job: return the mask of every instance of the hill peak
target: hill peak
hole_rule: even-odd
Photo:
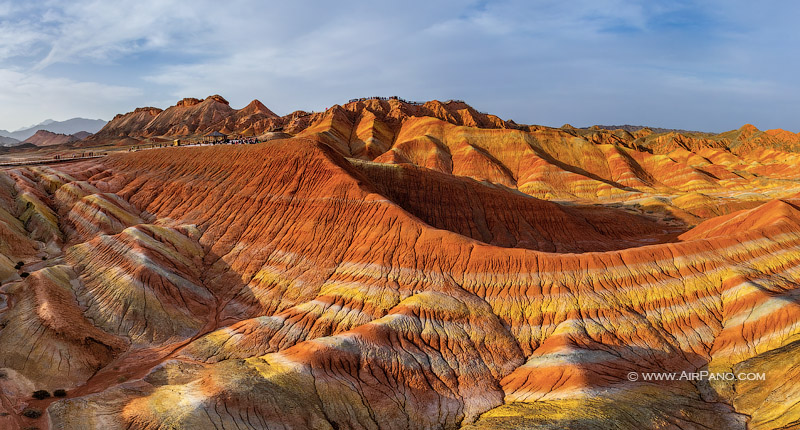
[[[194,98],[188,97],[190,98],[184,98],[176,103],[176,107],[190,107],[198,104],[202,102],[200,99]]]
[[[211,100],[227,105],[229,105],[229,103],[226,99],[219,95],[214,94],[216,95],[212,95],[206,98],[206,100]]]
[[[80,140],[89,134],[85,132],[80,132],[82,137],[74,135],[53,132],[45,130],[39,130],[34,133],[34,135],[25,140],[23,143],[29,143],[39,147],[44,146],[50,146],[62,144]]]
[[[276,117],[278,116],[263,104],[263,103],[256,99],[255,99],[246,106],[239,111],[248,114],[252,114],[261,113],[272,117]]]

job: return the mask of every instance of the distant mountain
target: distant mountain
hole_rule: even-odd
[[[79,140],[85,139],[85,138],[90,136],[94,133],[92,133],[85,131],[79,131],[81,132],[73,133],[72,136],[73,136]]]
[[[34,145],[29,143],[18,143],[20,144],[4,146],[0,146],[0,155],[12,153],[19,153],[29,151],[38,148]]]
[[[54,133],[70,135],[78,132],[85,131],[90,133],[94,133],[100,130],[108,122],[98,119],[73,118],[65,121],[55,121],[51,119],[46,120],[41,123],[31,127],[11,132],[4,130],[0,130],[0,136],[13,138],[19,141],[23,141],[34,135],[37,131],[46,130]]]
[[[38,130],[35,134],[24,141],[23,143],[29,143],[38,147],[58,145],[77,141],[82,139],[91,135],[90,133],[83,131],[77,133],[73,135],[59,133],[55,133],[45,130]]]
[[[5,131],[1,130],[0,131],[0,146],[9,146],[18,144],[21,142],[18,140],[10,137],[6,137],[1,134]]]

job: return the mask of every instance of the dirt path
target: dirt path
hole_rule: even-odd
[[[52,164],[57,164],[75,162],[105,157],[105,155],[99,155],[97,156],[90,156],[73,158],[57,159],[48,159],[36,160],[20,161],[4,162],[0,163],[0,167],[11,167],[30,166]]]

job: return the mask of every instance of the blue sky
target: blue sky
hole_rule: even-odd
[[[76,116],[107,119],[140,106],[167,107],[182,98],[222,94],[238,109],[256,97],[280,115],[299,109],[320,110],[355,97],[396,95],[415,100],[462,98],[476,108],[522,123],[552,125],[634,124],[724,132],[750,122],[762,129],[779,128],[800,132],[800,86],[796,77],[800,61],[795,53],[800,37],[795,22],[800,14],[800,3],[789,1],[748,2],[735,0],[681,1],[576,0],[572,1],[417,1],[374,3],[359,1],[193,1],[145,0],[123,2],[91,0],[25,2],[0,0],[0,129],[14,130],[50,118],[62,120]]]

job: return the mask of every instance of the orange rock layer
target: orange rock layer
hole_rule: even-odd
[[[0,276],[0,340],[1,394],[2,426],[28,422],[18,414],[30,401],[25,390],[66,388],[70,396],[51,403],[39,425],[55,428],[320,428],[624,428],[791,428],[800,420],[797,342],[800,337],[800,210],[797,154],[762,148],[739,154],[711,145],[677,147],[664,154],[618,140],[586,140],[573,129],[519,129],[473,113],[466,107],[400,106],[398,101],[361,101],[321,114],[294,138],[251,145],[154,149],[54,167],[20,168],[0,172]],[[652,380],[644,375],[703,371],[719,374],[764,374],[763,380]],[[210,125],[224,99],[185,100],[173,109],[192,109]],[[160,133],[174,125],[152,119],[144,129]],[[403,117],[411,107],[426,115]]]

